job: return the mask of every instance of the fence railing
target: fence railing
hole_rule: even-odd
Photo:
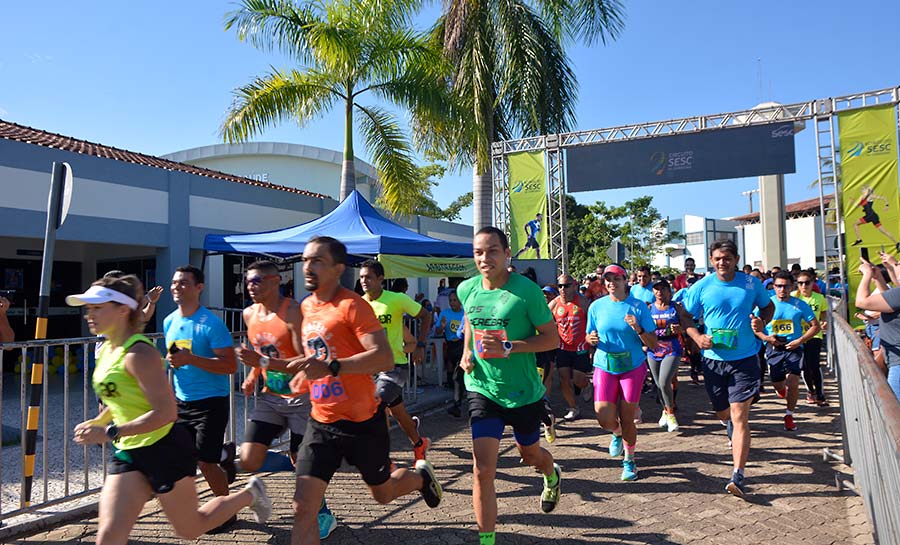
[[[855,487],[863,500],[874,531],[876,543],[880,545],[900,545],[900,405],[875,362],[871,352],[859,336],[837,310],[829,313],[830,347],[829,362],[834,365],[840,390],[844,437],[844,460],[853,466]]]
[[[107,454],[105,445],[81,446],[72,442],[72,430],[77,423],[97,415],[99,404],[91,386],[90,374],[94,364],[96,344],[101,337],[76,338],[0,343],[0,370],[13,372],[0,372],[0,420],[3,430],[3,439],[0,443],[0,524],[4,520],[99,491],[105,477]],[[41,354],[43,363],[42,390],[38,443],[33,470],[34,482],[31,499],[23,497],[26,469],[24,453],[30,366],[36,354]],[[247,373],[246,366],[239,366],[238,372],[233,376],[234,386],[230,391],[230,417],[226,437],[232,440],[241,436],[249,413],[249,405],[242,394],[235,395]],[[232,333],[236,345],[244,341],[240,309],[210,308],[221,318]],[[153,333],[147,335],[164,354],[163,333]]]

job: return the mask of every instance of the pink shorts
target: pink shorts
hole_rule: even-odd
[[[643,385],[647,371],[647,365],[642,363],[639,367],[623,374],[615,374],[609,373],[597,367],[594,368],[593,380],[594,390],[594,402],[602,402],[617,403],[620,396],[628,403],[639,403]]]

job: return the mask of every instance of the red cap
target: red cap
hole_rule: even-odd
[[[611,264],[604,268],[602,276],[605,277],[606,275],[611,273],[625,277],[627,277],[626,270],[622,267],[615,264]]]

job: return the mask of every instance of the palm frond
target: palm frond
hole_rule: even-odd
[[[591,46],[598,41],[604,44],[617,38],[624,28],[624,7],[621,0],[571,0],[566,18],[570,36],[580,40]]]
[[[321,22],[321,15],[310,2],[300,6],[289,0],[240,0],[239,9],[226,13],[224,21],[225,31],[236,28],[238,39],[242,41],[248,41],[255,47],[265,51],[279,51],[303,63],[311,62],[313,53],[308,42],[308,32]]]
[[[242,142],[261,133],[264,129],[286,120],[293,120],[302,125],[320,116],[330,109],[335,100],[344,97],[330,76],[314,71],[303,73],[296,71],[282,72],[274,69],[268,75],[256,78],[252,83],[234,90],[234,100],[219,131],[225,142]]]
[[[366,107],[356,104],[356,108],[363,114],[357,117],[358,123],[379,175],[383,201],[390,212],[396,215],[413,215],[418,203],[420,192],[410,190],[419,178],[412,156],[412,149],[397,120],[385,110],[377,107]]]

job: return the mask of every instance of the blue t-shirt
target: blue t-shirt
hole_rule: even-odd
[[[536,219],[530,221],[526,223],[525,228],[526,233],[529,238],[533,238],[537,236],[537,234],[540,230],[540,221]]]
[[[630,293],[631,296],[649,305],[655,301],[655,297],[651,287],[643,287],[639,283],[631,286]]]
[[[460,340],[462,331],[461,328],[464,318],[464,312],[462,308],[458,311],[453,311],[450,307],[442,310],[438,318],[437,323],[439,325],[443,319],[446,319],[446,324],[444,330],[444,336],[447,341],[456,341]]]
[[[713,348],[703,350],[702,356],[712,359],[726,361],[734,361],[750,357],[759,352],[760,342],[753,332],[751,326],[750,316],[756,307],[763,308],[770,304],[770,294],[756,278],[738,271],[732,281],[726,282],[719,280],[716,274],[707,275],[692,286],[685,295],[683,305],[692,316],[703,318],[707,334],[713,337]]]
[[[230,348],[234,345],[231,334],[223,322],[202,305],[193,315],[184,318],[177,309],[164,319],[164,328],[167,351],[173,344],[182,349],[188,349],[194,354],[201,357],[212,358],[216,357],[214,349]],[[174,370],[174,382],[176,397],[182,401],[193,401],[230,395],[230,375],[215,374],[191,365],[186,365]]]
[[[770,300],[774,303],[775,307],[773,318],[766,326],[765,331],[767,335],[776,335],[785,338],[786,343],[800,338],[803,334],[803,321],[810,322],[817,317],[808,304],[793,296],[786,302],[780,301],[776,296],[772,296]],[[754,312],[758,314],[758,310]]]
[[[588,309],[586,329],[587,334],[594,331],[598,333],[599,341],[594,354],[593,366],[613,374],[620,374],[628,372],[644,364],[645,356],[643,350],[643,344],[638,335],[625,320],[625,316],[629,314],[634,315],[643,329],[651,332],[655,330],[655,324],[646,304],[629,295],[624,301],[617,302],[608,297],[604,297],[593,302]]]

